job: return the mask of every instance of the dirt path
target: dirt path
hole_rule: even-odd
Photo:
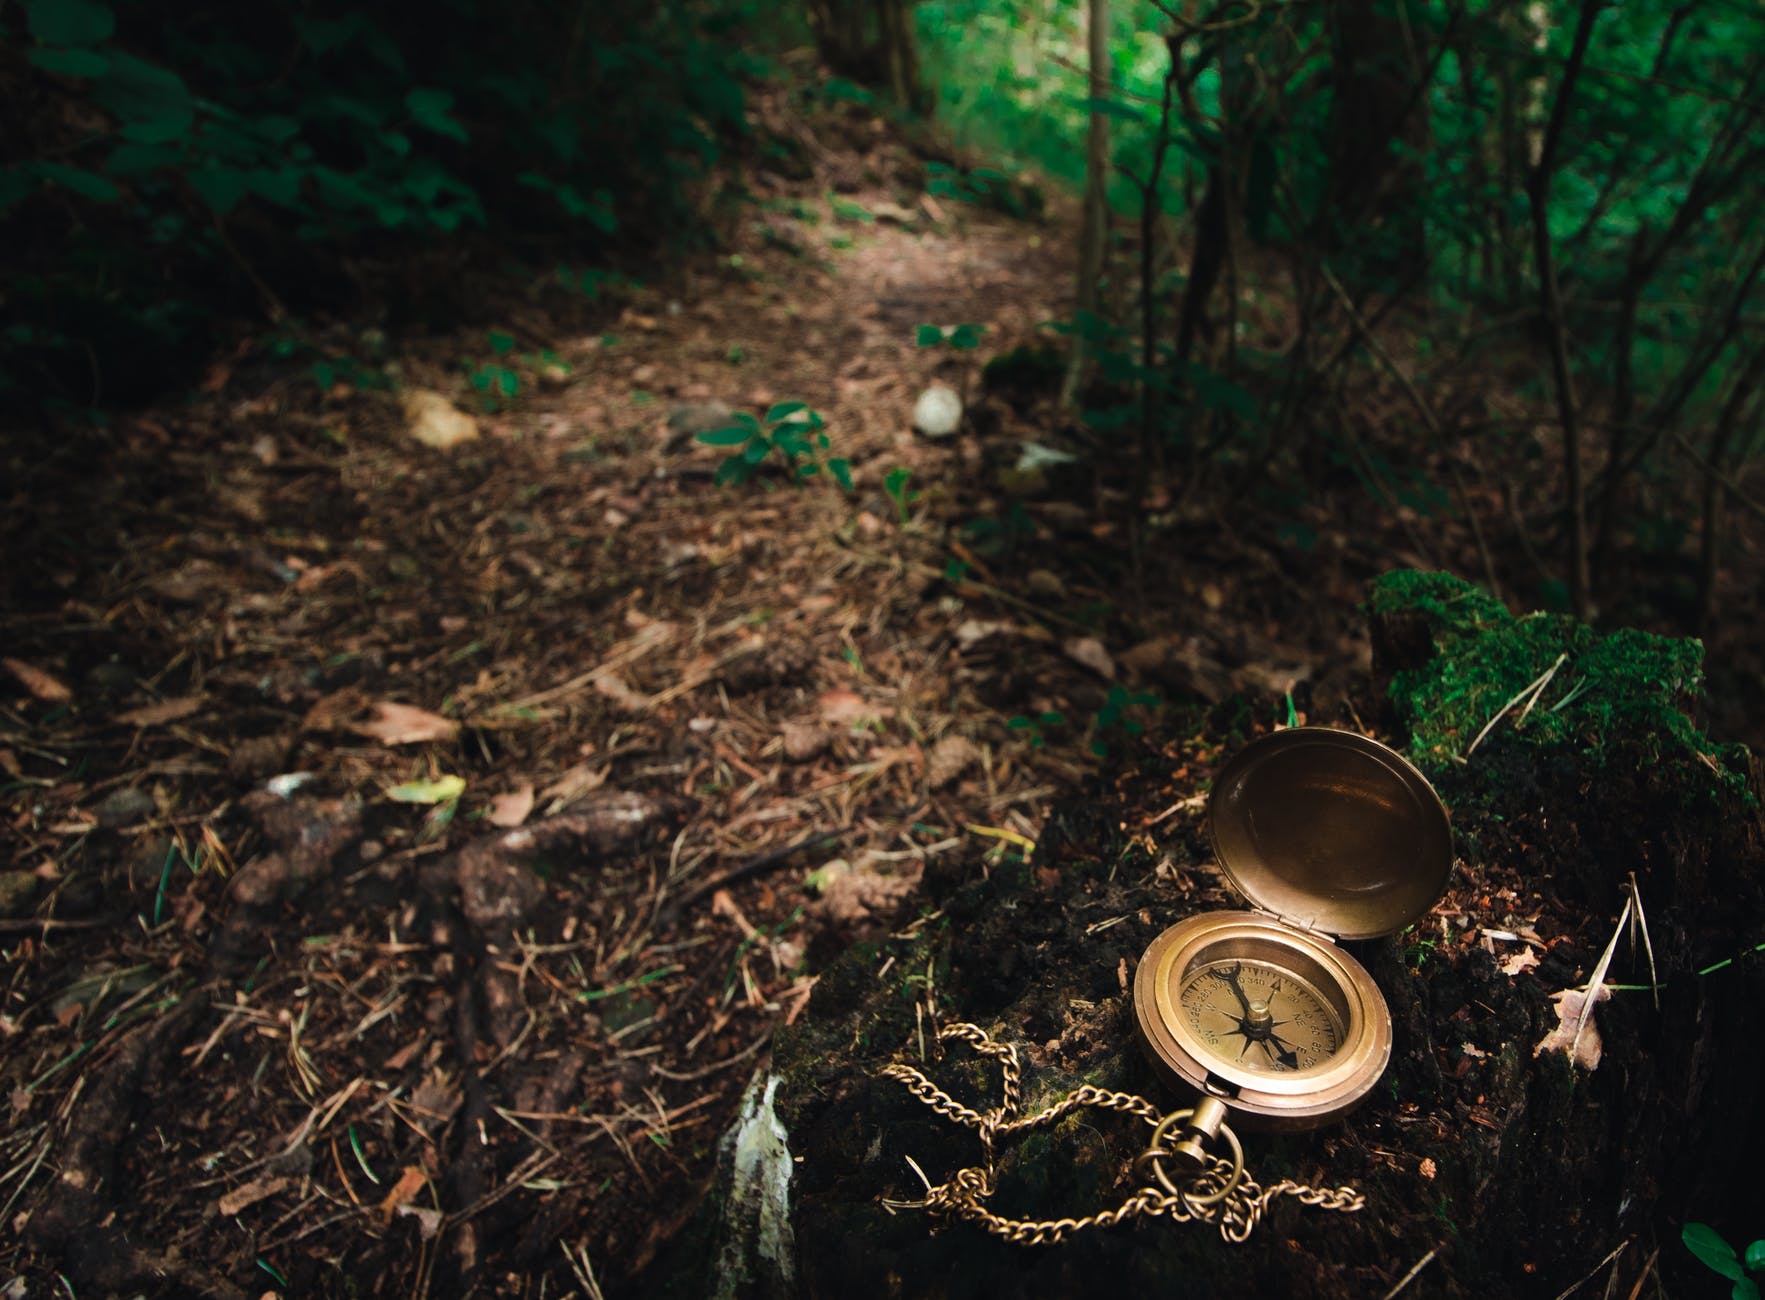
[[[4,632],[10,669],[0,743],[7,785],[6,998],[0,1030],[11,1109],[0,1147],[0,1196],[9,1225],[0,1271],[94,1288],[243,1296],[273,1284],[309,1293],[555,1295],[638,1267],[682,1218],[740,1091],[778,1023],[799,1015],[821,963],[908,898],[928,857],[1009,851],[1034,836],[1050,795],[1080,779],[1077,743],[1058,748],[1010,717],[1095,711],[1104,688],[1021,603],[992,595],[942,522],[959,492],[985,499],[983,453],[972,434],[933,446],[908,428],[914,396],[933,376],[974,391],[977,354],[915,348],[917,324],[983,323],[990,353],[1055,313],[1066,274],[1059,233],[967,209],[899,209],[886,186],[830,194],[780,186],[728,251],[633,295],[617,322],[578,340],[537,315],[513,326],[519,352],[549,346],[572,370],[549,387],[523,362],[524,393],[483,419],[487,437],[443,454],[408,441],[397,406],[350,369],[317,396],[308,372],[242,352],[196,400],[39,449],[18,533],[34,546],[8,579]],[[719,401],[758,413],[784,399],[810,402],[857,482],[851,498],[827,482],[714,485],[719,452],[685,436],[689,404]],[[454,360],[485,352],[475,337],[399,357],[402,384],[466,398]],[[882,483],[898,467],[924,495],[904,525]]]

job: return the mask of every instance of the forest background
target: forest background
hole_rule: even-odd
[[[1365,661],[1353,580],[1387,568],[1449,569],[1509,607],[1704,640],[1711,738],[1765,742],[1765,435],[1765,11],[1737,0],[1636,3],[1438,0],[1167,4],[1146,0],[627,0],[355,6],[319,0],[223,5],[32,0],[0,8],[0,615],[8,632],[5,756],[22,902],[2,923],[27,937],[8,979],[37,1054],[6,1150],[18,1200],[52,1149],[32,1125],[79,1057],[125,1021],[113,1014],[65,1057],[48,1021],[77,1037],[115,991],[109,967],[67,954],[117,933],[119,969],[146,953],[166,988],[225,951],[203,928],[231,906],[221,937],[255,945],[284,896],[239,903],[225,846],[312,842],[305,828],[244,826],[250,793],[307,763],[349,794],[379,784],[369,842],[415,872],[502,777],[556,776],[554,811],[606,779],[617,755],[660,756],[634,778],[698,796],[713,829],[683,870],[585,884],[580,916],[602,952],[573,998],[640,1002],[691,1048],[655,1077],[697,1084],[695,1050],[746,1062],[814,983],[794,892],[718,909],[727,944],[689,910],[737,879],[691,872],[726,860],[744,885],[821,840],[817,793],[896,858],[952,844],[912,818],[942,788],[985,810],[942,819],[1022,848],[1053,789],[1075,790],[1161,706],[1267,691],[1282,722],[1353,707],[1353,690],[1306,680],[1312,660]],[[805,292],[840,293],[841,256],[879,227],[971,245],[1021,281],[1055,265],[1054,310],[1029,330],[947,314],[935,284],[878,312],[968,407],[960,438],[914,440],[901,410],[859,461],[856,436],[814,414],[853,373],[827,367],[828,391],[772,392],[744,357]],[[1624,671],[1695,703],[1699,648],[1564,667],[1594,633],[1549,620],[1545,642],[1489,669],[1472,723],[1575,738],[1599,734]],[[842,611],[814,648],[736,681],[769,620],[834,610],[803,521],[903,584],[887,635]],[[755,410],[701,417],[685,382],[616,348],[705,306],[649,290],[683,271],[717,291],[720,382]],[[985,740],[1019,786],[1011,809],[972,745],[939,784],[934,747],[900,685],[896,737],[874,710],[891,655],[902,683],[951,670],[949,738]],[[450,401],[498,433],[465,472],[405,439],[400,400],[447,365]],[[607,357],[628,428],[568,445],[540,428],[595,422],[541,398]],[[717,832],[797,779],[791,804],[756,847]],[[688,731],[670,709],[699,689],[723,691],[721,731]],[[353,864],[338,911],[376,879],[340,831],[323,854]],[[362,1036],[340,1016],[325,1087],[344,1084]],[[467,1221],[489,1197],[464,1156],[449,1210]],[[622,1024],[592,1046],[613,1061],[594,1088],[623,1086]],[[440,709],[363,719],[370,689]],[[652,521],[711,518],[746,521],[682,540]],[[316,1087],[288,1030],[296,1120]],[[807,740],[772,725],[800,707],[819,711]],[[824,480],[787,499],[775,471]]]

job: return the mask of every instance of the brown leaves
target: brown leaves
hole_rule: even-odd
[[[71,690],[51,674],[18,659],[7,657],[0,661],[26,689],[35,698],[48,703],[63,703],[71,701],[73,697]]]
[[[197,695],[171,698],[149,705],[129,710],[117,715],[115,721],[140,728],[145,728],[161,725],[187,717],[197,712],[202,706],[205,697]]]
[[[458,735],[459,726],[457,722],[416,707],[388,701],[379,701],[373,706],[375,715],[373,721],[356,724],[350,728],[353,732],[375,739],[388,746],[437,741],[450,741]]]
[[[493,825],[506,828],[518,827],[527,819],[535,803],[535,793],[531,783],[523,783],[517,790],[493,796],[488,819]]]

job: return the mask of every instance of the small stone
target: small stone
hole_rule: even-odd
[[[99,827],[112,829],[134,824],[152,815],[156,810],[155,800],[150,793],[134,787],[127,787],[116,791],[101,801],[95,810]]]
[[[961,399],[953,389],[941,384],[933,384],[921,393],[915,404],[913,416],[913,427],[928,438],[944,438],[956,433],[962,423],[963,409]]]
[[[373,863],[382,857],[385,851],[385,847],[380,841],[373,839],[365,839],[359,844],[357,849],[359,860],[364,864]]]
[[[39,885],[37,877],[30,872],[18,871],[0,872],[0,918],[13,919],[29,916]]]
[[[1057,574],[1047,569],[1034,569],[1027,574],[1026,581],[1032,594],[1045,599],[1063,599],[1066,594],[1065,584]]]

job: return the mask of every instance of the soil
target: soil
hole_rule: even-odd
[[[923,196],[923,164],[881,123],[852,108],[789,131],[806,139],[801,175],[757,171],[724,244],[603,305],[505,284],[495,302],[514,363],[479,328],[380,347],[376,332],[347,324],[304,335],[295,361],[269,337],[241,340],[190,397],[95,428],[67,426],[9,437],[0,601],[0,792],[5,796],[0,1069],[11,1103],[0,1145],[0,1273],[39,1293],[244,1295],[593,1295],[646,1272],[689,1225],[745,1085],[776,1053],[810,1069],[814,1044],[861,1005],[876,1020],[873,1057],[824,1055],[816,1069],[864,1071],[907,1041],[914,998],[864,1002],[885,952],[919,960],[936,934],[935,979],[966,1019],[1013,1018],[1051,1088],[1120,1045],[1117,974],[1173,906],[1215,902],[1192,803],[1144,836],[1145,820],[1203,791],[1226,740],[1287,719],[1391,730],[1358,606],[1375,574],[1422,559],[1475,574],[1475,540],[1458,521],[1373,504],[1348,469],[1321,475],[1312,494],[1152,501],[1161,528],[1136,566],[1124,521],[1136,492],[1119,468],[1053,471],[1031,490],[1010,472],[1026,438],[1088,455],[1034,364],[982,378],[983,360],[1047,342],[1038,326],[1066,311],[1074,213],[1029,221]],[[1617,896],[1558,898],[1515,834],[1481,853],[1441,906],[1456,933],[1431,965],[1395,948],[1370,957],[1410,1035],[1391,1098],[1362,1127],[1258,1151],[1258,1172],[1359,1181],[1410,1212],[1324,1224],[1296,1206],[1277,1211],[1265,1241],[1313,1260],[1311,1294],[1367,1294],[1437,1242],[1418,1152],[1436,1160],[1445,1201],[1475,1202],[1474,1170],[1526,1168],[1515,1143],[1449,1164],[1515,1074],[1506,1062],[1550,1014],[1542,990],[1507,995],[1493,1020],[1475,1013],[1501,981],[1478,929],[1524,921],[1540,938],[1539,989],[1585,980],[1621,904]],[[763,411],[791,399],[819,410],[856,483],[713,480],[723,453],[692,438],[693,404]],[[376,367],[473,407],[471,374],[494,362],[519,371],[520,393],[475,412],[484,436],[445,452],[414,443]],[[1044,1267],[906,1215],[890,1222],[906,1282]],[[1481,1219],[1468,1280],[1531,1264],[1554,1284],[1627,1224],[1609,1220],[1558,1257],[1501,1245],[1499,1230],[1562,1196],[1543,1181],[1504,1219]],[[1755,552],[1742,536],[1716,662],[1722,681],[1757,685]],[[934,1119],[892,1086],[831,1083],[841,1114],[883,1115],[903,1151],[930,1149]],[[909,427],[915,398],[934,379],[964,393],[965,431],[933,441]],[[1615,1071],[1594,1075],[1603,1110],[1546,1109],[1538,1124],[1636,1127]],[[985,324],[983,348],[915,347],[917,325]],[[1097,1192],[1104,1162],[1074,1159],[1076,1185],[1024,1189],[1026,1205]],[[858,1155],[805,1169],[806,1205],[823,1196]],[[1222,1294],[1275,1268],[1235,1254]],[[305,359],[356,357],[319,388]],[[1685,960],[1731,938],[1731,924],[1683,944]],[[838,1270],[813,1274],[817,1294],[856,1283]],[[1197,729],[1202,705],[1228,697],[1232,713]],[[1127,919],[1082,934],[1071,916]],[[1057,1265],[1079,1277],[1097,1246]]]

